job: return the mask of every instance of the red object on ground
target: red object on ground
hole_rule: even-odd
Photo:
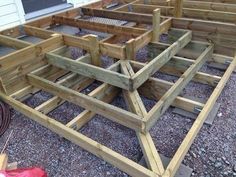
[[[29,168],[27,169],[20,169],[5,171],[6,170],[2,171],[0,169],[0,177],[47,177],[47,175],[45,171],[39,168]]]

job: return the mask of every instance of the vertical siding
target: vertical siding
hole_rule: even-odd
[[[1,30],[12,27],[18,25],[22,23],[24,23],[24,11],[21,2],[21,0],[0,0],[0,30]]]

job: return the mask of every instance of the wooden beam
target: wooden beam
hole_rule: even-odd
[[[86,37],[87,39],[88,37],[90,44],[90,51],[89,51],[91,56],[92,62],[93,65],[97,66],[101,66],[101,60],[100,56],[101,58],[100,54],[99,43],[98,37],[95,35],[91,35],[91,34]]]
[[[144,29],[131,27],[119,26],[112,25],[95,22],[92,22],[80,19],[74,19],[63,17],[58,16],[54,16],[53,18],[54,22],[58,24],[62,24],[77,27],[92,30],[106,33],[110,34],[123,35],[129,35],[131,34],[136,37],[146,32],[146,30]]]
[[[164,168],[160,157],[156,149],[149,132],[145,134],[140,132],[136,132],[136,134],[139,140],[146,162],[148,166],[151,170],[159,175],[160,175],[164,172]],[[147,111],[137,90],[136,90],[132,92],[124,90],[123,91],[124,97],[126,102],[129,107],[130,111],[139,115],[144,118],[147,114]],[[134,70],[133,72],[131,65],[127,62],[122,60],[121,65],[121,69],[123,73],[129,76],[135,75],[134,74]]]
[[[175,55],[185,46],[191,41],[191,31],[188,31],[179,39],[170,46],[159,55],[148,63],[148,64],[138,71],[132,78],[134,81],[134,83],[133,88],[135,89],[142,85],[147,79],[157,71],[166,63]]]
[[[0,44],[4,46],[7,46],[11,48],[17,49],[21,49],[29,46],[32,45],[31,43],[27,42],[14,38],[8,37],[9,36],[0,35]]]
[[[149,112],[145,119],[146,119],[147,123],[146,127],[148,131],[154,125],[157,120],[168,108],[174,100],[179,94],[182,90],[191,80],[196,73],[202,66],[207,60],[210,57],[212,57],[213,49],[213,45],[210,45],[198,58],[193,65],[190,66],[184,73],[175,83],[165,94]]]
[[[56,34],[56,32],[54,32],[43,29],[32,26],[26,25],[23,26],[23,27],[26,34],[32,36],[38,37],[42,39],[46,39],[50,38],[53,34]]]
[[[70,75],[64,79],[56,83],[61,84],[65,86],[71,88],[71,86],[73,90],[77,90],[78,92],[89,86],[93,81],[92,79],[89,79],[82,76],[80,76],[76,74],[72,74]],[[55,96],[50,99],[34,108],[36,110],[41,112],[45,114],[47,114],[55,109],[64,103],[66,101],[57,96]],[[72,82],[68,81],[72,79],[73,80]]]
[[[32,45],[28,47],[22,49],[15,52],[2,57],[0,57],[0,71],[6,70],[10,68],[21,64],[29,61],[30,60],[42,60],[44,57],[44,53],[55,49],[56,48],[60,47],[63,45],[62,36],[58,35],[50,38],[35,45]],[[19,59],[20,57],[20,61]]]
[[[90,93],[88,95],[92,97],[96,98],[103,101],[107,103],[109,103],[120,93],[120,89],[117,88],[110,85],[103,83],[105,84],[103,84],[94,90]],[[97,113],[87,110],[85,110],[77,116],[69,122],[68,122],[66,126],[74,129],[78,130],[93,118],[96,114]]]
[[[152,15],[138,13],[122,12],[113,11],[102,9],[95,9],[82,7],[81,9],[83,14],[86,15],[100,17],[112,19],[122,20],[134,22],[138,23],[151,24],[152,24]]]
[[[183,13],[183,0],[176,0],[175,2],[174,13],[174,17],[179,18],[181,18]]]
[[[234,24],[217,22],[213,22],[201,20],[188,19],[184,18],[178,19],[180,18],[173,18],[172,21],[172,27],[175,28],[179,28],[191,30],[193,35],[193,40],[201,41],[212,42],[215,44],[215,48],[214,53],[230,56],[233,56],[233,52],[235,51],[236,47],[236,25]]]
[[[153,11],[153,18],[152,16],[153,20],[152,24],[153,26],[153,31],[152,42],[156,42],[159,41],[160,31],[160,20],[161,22],[160,13],[160,9],[157,9]]]
[[[87,78],[83,76],[78,75],[78,74],[73,73],[58,81],[57,83],[77,91],[79,92],[81,91],[90,85],[95,80]],[[39,111],[45,114],[47,114],[56,108],[61,105],[66,101],[57,96],[55,96],[35,108],[35,110]],[[115,70],[118,68],[116,68],[119,63],[115,63],[108,68],[111,70]],[[75,60],[78,61],[83,61],[86,56],[84,57],[80,57],[82,58]],[[89,96],[91,96],[90,93]]]
[[[144,125],[140,117],[130,112],[124,110],[115,106],[108,104],[96,99],[75,91],[65,87],[59,84],[55,83],[52,82],[32,74],[28,74],[28,79],[30,83],[31,84],[36,87],[40,89],[42,89],[63,99],[78,105],[84,108],[95,112],[123,125],[135,130],[140,131],[142,131],[144,127],[143,128]]]
[[[8,158],[7,154],[0,154],[0,170],[6,170],[8,162]]]
[[[138,90],[141,95],[147,98],[152,100],[159,101],[164,95],[171,87],[175,83],[173,83],[163,80],[155,78],[151,78],[143,84]],[[190,100],[190,99],[179,96],[177,96],[173,102],[171,104],[172,106],[185,110],[189,112],[195,113],[199,113],[198,109],[202,109],[204,105],[205,104],[196,101]]]
[[[74,130],[51,118],[18,101],[0,92],[0,99],[4,101],[8,104],[12,106],[15,110],[19,111],[31,119],[35,121],[61,136],[80,146],[82,148],[110,163],[125,172],[132,176],[143,177],[155,177],[156,175],[155,173],[148,169],[127,158],[99,143]]]
[[[236,64],[236,54],[234,58],[234,59],[224,74],[221,80],[218,84],[208,100],[200,114],[198,116],[191,128],[184,139],[174,156],[171,161],[167,167],[165,172],[163,176],[173,177],[178,169],[184,157],[192,144],[194,140],[201,128],[205,120],[214,106],[214,105],[231,75],[235,68]]]
[[[49,63],[60,68],[74,72],[80,74],[84,76],[98,80],[127,90],[132,89],[130,78],[122,74],[102,68],[88,64],[80,62],[77,62],[68,58],[64,57],[51,53],[47,53],[46,56]]]

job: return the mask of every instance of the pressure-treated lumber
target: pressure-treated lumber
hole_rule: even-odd
[[[143,177],[155,177],[156,175],[155,173],[136,163],[131,160],[104,146],[93,140],[78,132],[67,127],[61,123],[37,111],[10,97],[0,92],[0,98],[6,102],[8,104],[9,104],[14,108],[33,120],[48,128],[59,135],[69,140],[97,156],[112,164],[132,176]]]
[[[145,157],[146,162],[151,170],[156,173],[160,175],[164,172],[164,168],[160,157],[156,149],[149,132],[145,133],[136,132],[136,134],[139,140],[142,150],[143,153]],[[147,116],[147,112],[145,107],[141,99],[137,90],[136,90],[132,92],[124,90],[123,92],[125,100],[131,111],[143,117]],[[123,73],[130,76],[134,75],[134,71],[132,69],[131,65],[127,62],[123,61],[122,63],[121,61],[121,69]]]
[[[180,92],[190,81],[196,73],[203,65],[207,59],[208,58],[212,56],[213,49],[213,45],[210,45],[198,58],[193,65],[190,66],[184,73],[168,91],[149,112],[146,118],[145,118],[147,121],[147,127],[146,125],[147,130],[151,130],[150,129],[154,124],[159,117],[166,111],[173,100],[177,97]]]
[[[65,100],[69,101],[82,107],[95,112],[123,125],[135,130],[143,131],[144,125],[140,117],[134,114],[117,107],[114,106],[103,102],[94,98],[85,95],[81,93],[77,92],[65,87],[42,78],[32,74],[28,74],[28,79],[31,84],[36,87],[44,90],[55,95],[60,97]]]
[[[0,154],[0,170],[5,170],[7,168],[8,158],[7,154]]]
[[[31,45],[32,44],[21,40],[12,38],[7,36],[1,35],[0,36],[0,44],[6,46],[11,47],[9,48],[20,49],[27,47]]]
[[[114,87],[107,84],[103,84],[88,94],[89,96],[94,97],[105,102],[109,103],[117,96],[120,91],[120,89]],[[84,125],[92,119],[96,114],[97,113],[87,110],[85,110],[77,116],[65,125],[68,127],[78,130]]]
[[[60,35],[58,35],[51,38],[41,42],[35,45],[32,45],[28,47],[24,48],[13,53],[2,57],[0,57],[0,71],[5,70],[13,66],[15,66],[28,61],[32,59],[33,58],[42,58],[43,53],[50,51],[59,47],[62,45],[62,36]],[[21,58],[21,60],[18,59]]]
[[[86,29],[98,31],[110,34],[124,35],[128,35],[133,34],[134,36],[138,36],[146,32],[146,30],[145,29],[129,27],[122,26],[118,26],[106,24],[96,23],[98,22],[92,22],[80,19],[75,19],[63,17],[57,16],[53,16],[53,19],[54,23],[62,24]]]
[[[152,24],[152,16],[148,14],[132,13],[127,12],[121,13],[119,12],[102,9],[95,9],[83,7],[82,6],[81,10],[84,15],[94,16],[98,17],[102,17],[112,19],[122,20],[134,22],[138,23],[151,24]]]
[[[153,12],[153,20],[152,24],[153,32],[152,42],[159,41],[160,31],[160,20],[161,22],[160,13],[160,9],[155,9]]]
[[[185,46],[191,41],[191,33],[192,32],[188,31],[184,35],[165,50],[159,55],[151,61],[145,66],[136,73],[132,78],[134,81],[134,83],[133,88],[135,89],[142,85],[146,80],[158,70],[166,63],[175,55]]]
[[[101,81],[105,82],[118,87],[121,88],[128,90],[132,89],[132,82],[131,82],[129,77],[124,75],[117,72],[107,70],[103,68],[88,64],[80,62],[77,62],[65,57],[60,56],[55,54],[49,53],[47,53],[46,56],[49,63],[60,68],[68,70],[85,76]]]
[[[176,0],[175,2],[174,13],[174,17],[179,18],[181,18],[183,13],[183,0]]]
[[[218,84],[208,100],[203,109],[200,113],[189,131],[178,149],[168,166],[163,176],[164,177],[173,177],[187,152],[201,128],[204,122],[218,98],[223,89],[230,77],[235,68],[236,64],[236,54],[234,58],[234,59],[224,74],[221,80]]]

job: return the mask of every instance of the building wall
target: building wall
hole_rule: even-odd
[[[21,0],[0,0],[0,31],[5,29],[13,27],[17,25],[25,23],[25,14]],[[81,6],[98,1],[99,0],[67,0],[67,3],[69,3],[73,4],[74,7],[78,7]]]
[[[24,12],[23,7],[21,1],[22,0],[0,0],[0,30],[1,30],[15,26],[21,24],[25,22],[24,16]]]
[[[77,7],[85,5],[89,3],[92,3],[100,0],[67,0],[67,2],[73,4],[75,8],[76,7]]]

